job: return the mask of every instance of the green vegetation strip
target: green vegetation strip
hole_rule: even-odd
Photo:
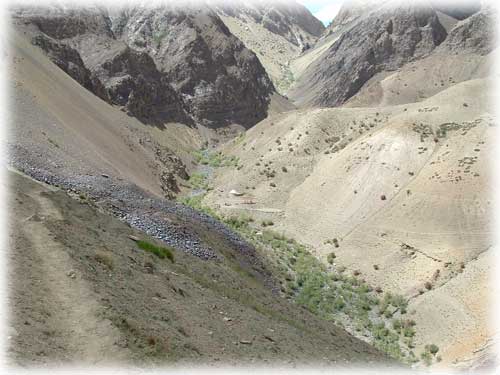
[[[404,363],[415,363],[421,360],[427,365],[432,364],[434,359],[440,362],[440,357],[436,355],[440,349],[434,344],[426,345],[419,358],[414,352],[415,346],[416,322],[407,316],[408,302],[403,296],[382,292],[381,288],[374,289],[359,277],[359,272],[348,273],[344,267],[335,265],[335,254],[331,253],[327,258],[328,265],[324,264],[318,259],[302,244],[277,232],[261,228],[273,225],[272,221],[262,221],[259,226],[250,216],[237,216],[225,217],[203,203],[204,193],[193,197],[181,198],[180,202],[214,217],[223,222],[255,246],[258,252],[265,258],[281,286],[281,291],[285,297],[306,308],[315,314],[345,329],[355,336],[370,343],[390,356]],[[202,149],[198,163],[221,166],[224,156],[208,156]],[[325,242],[338,246],[338,239],[332,239]],[[201,182],[209,190],[206,175]],[[194,177],[195,185],[202,185],[198,181],[198,177]]]
[[[169,259],[173,264],[174,260],[173,250],[170,248],[157,246],[153,244],[143,240],[137,241],[137,243],[139,248],[148,252],[152,253],[161,259],[167,258],[168,259]]]
[[[207,149],[203,149],[194,152],[194,155],[196,162],[202,165],[207,165],[213,167],[228,167],[232,166],[238,168],[239,166],[239,159],[234,156],[227,156],[220,152],[212,151]]]

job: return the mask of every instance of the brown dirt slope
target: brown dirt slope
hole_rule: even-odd
[[[205,241],[228,256],[218,261],[207,261],[173,250],[174,261],[159,258],[138,248],[131,235],[156,242],[120,221],[98,211],[85,201],[72,198],[63,192],[52,189],[17,173],[8,173],[11,250],[9,257],[10,297],[10,358],[14,363],[29,364],[82,363],[86,364],[121,363],[148,365],[173,362],[192,363],[220,362],[225,363],[278,362],[283,364],[309,362],[344,365],[348,363],[387,361],[385,357],[366,344],[355,339],[330,323],[319,320],[304,310],[277,297],[265,287],[255,270],[243,269],[238,261],[238,253],[221,234],[210,231],[203,233],[203,225],[185,229],[198,231]]]
[[[131,182],[157,195],[169,195],[176,191],[176,181],[186,177],[185,166],[192,158],[189,153],[200,146],[201,139],[196,130],[180,124],[170,123],[158,127],[145,125],[95,96],[55,65],[23,36],[13,31],[9,33],[10,43],[9,56],[11,63],[10,100],[13,127],[9,136],[11,155],[27,163],[27,167],[40,167],[68,176],[78,175],[99,176],[103,174]]]

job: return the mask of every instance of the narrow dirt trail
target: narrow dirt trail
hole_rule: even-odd
[[[42,306],[47,313],[48,318],[41,321],[43,325],[42,331],[48,336],[47,340],[52,342],[53,349],[62,362],[85,363],[94,364],[126,361],[129,356],[128,350],[117,345],[121,339],[119,330],[113,326],[110,321],[100,316],[103,309],[96,296],[87,283],[74,268],[72,259],[62,246],[54,237],[44,224],[45,220],[63,220],[63,216],[46,195],[47,190],[43,185],[34,184],[25,193],[27,198],[31,198],[36,210],[31,215],[23,217],[15,215],[13,224],[19,228],[30,248],[25,255],[30,258],[22,261],[32,262],[31,267],[34,274],[38,275],[34,281],[43,286],[38,293],[33,294],[33,299],[39,299],[33,302],[33,306]],[[32,289],[38,289],[35,284]],[[14,307],[14,314],[18,313]]]

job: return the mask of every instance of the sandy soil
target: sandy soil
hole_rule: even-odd
[[[491,165],[495,134],[492,103],[493,99],[489,80],[471,80],[453,86],[419,103],[373,108],[348,108],[300,110],[284,114],[280,118],[264,121],[248,131],[244,139],[227,145],[224,152],[239,157],[244,167],[240,170],[233,169],[220,171],[214,181],[215,189],[206,197],[206,202],[223,211],[246,213],[258,220],[273,220],[274,228],[309,245],[317,256],[325,260],[328,253],[335,251],[337,264],[359,272],[371,284],[412,298],[423,292],[428,306],[439,306],[442,293],[428,294],[424,284],[429,281],[435,289],[455,279],[462,262],[466,266],[492,246],[492,203],[495,192],[491,179]],[[448,364],[468,357],[493,334],[488,327],[488,321],[482,313],[462,315],[468,282],[463,276],[454,282],[462,285],[455,303],[448,307],[449,325],[442,325],[430,335],[431,313],[419,315],[422,326],[417,351],[440,335],[443,359]],[[464,346],[466,336],[448,331],[452,324],[480,327],[478,339]],[[488,301],[479,297],[473,301],[479,311],[487,311]],[[469,275],[480,285],[484,278],[482,270]],[[337,237],[341,246],[335,249],[324,241]],[[246,193],[239,198],[227,194],[233,189]],[[416,297],[415,304],[417,312],[424,304],[417,303],[421,297]]]

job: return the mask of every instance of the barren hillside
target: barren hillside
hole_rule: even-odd
[[[170,221],[201,237],[206,245],[217,247],[218,261],[206,261],[173,249],[171,259],[159,257],[142,249],[135,238],[164,247],[149,236],[98,210],[90,201],[69,196],[64,192],[11,172],[9,178],[10,229],[12,234],[9,271],[11,289],[9,298],[10,332],[9,353],[13,362],[21,365],[62,364],[95,365],[111,364],[148,366],[176,362],[188,365],[193,363],[250,364],[257,361],[278,363],[282,365],[312,362],[345,366],[357,363],[387,361],[381,353],[352,337],[345,332],[280,298],[276,298],[264,283],[265,269],[246,264],[240,248],[221,232],[214,231],[208,223],[191,222],[178,215],[169,215]]]
[[[257,221],[272,221],[276,230],[310,245],[316,255],[325,260],[331,252],[335,253],[335,268],[343,266],[362,275],[370,284],[407,297],[421,328],[417,332],[417,349],[431,341],[440,346],[443,363],[459,361],[469,356],[492,336],[488,326],[488,300],[480,294],[470,294],[464,284],[477,283],[478,287],[487,289],[487,260],[493,250],[491,219],[494,191],[491,178],[491,161],[495,138],[490,79],[468,81],[454,86],[420,103],[379,108],[349,108],[305,110],[292,112],[272,121],[264,121],[247,132],[243,140],[227,145],[224,151],[230,155],[238,157],[243,167],[239,170],[224,170],[217,174],[212,190],[204,200],[223,212],[250,214]],[[448,299],[441,298],[451,283],[462,284]],[[433,318],[439,311],[447,317],[446,322],[437,329]],[[450,328],[455,325],[463,327],[464,336]],[[232,190],[243,192],[241,198],[228,193]],[[462,342],[473,333],[478,339]],[[330,243],[335,237],[338,247]]]
[[[493,30],[498,18],[495,8],[482,1],[456,6],[438,1],[346,1],[333,22],[326,28],[305,7],[294,1],[242,0],[227,2],[209,0],[202,2],[151,4],[131,1],[115,6],[12,6],[8,43],[10,128],[6,146],[9,153],[9,305],[9,359],[19,365],[47,365],[72,363],[147,366],[171,364],[255,364],[348,366],[394,365],[477,370],[497,363],[493,349],[498,336],[491,318],[491,304],[499,288],[492,283],[494,251],[493,207],[496,190],[493,179],[497,124],[494,109],[495,60],[499,53]]]
[[[484,77],[487,73],[487,57],[494,49],[493,27],[496,17],[495,11],[489,6],[452,10],[432,4],[403,3],[398,1],[384,1],[380,7],[372,7],[373,3],[347,2],[314,48],[290,64],[297,78],[288,95],[299,106],[319,106],[324,107],[339,106],[345,103],[350,106],[382,106],[420,101],[456,83],[471,79]]]
[[[323,24],[318,20],[303,6],[293,1],[275,1],[261,0],[257,1],[247,0],[225,2],[214,0],[213,3],[217,12],[232,33],[240,39],[250,49],[256,54],[278,91],[285,94],[294,81],[294,75],[290,67],[291,62],[305,51],[313,47],[324,30]]]

